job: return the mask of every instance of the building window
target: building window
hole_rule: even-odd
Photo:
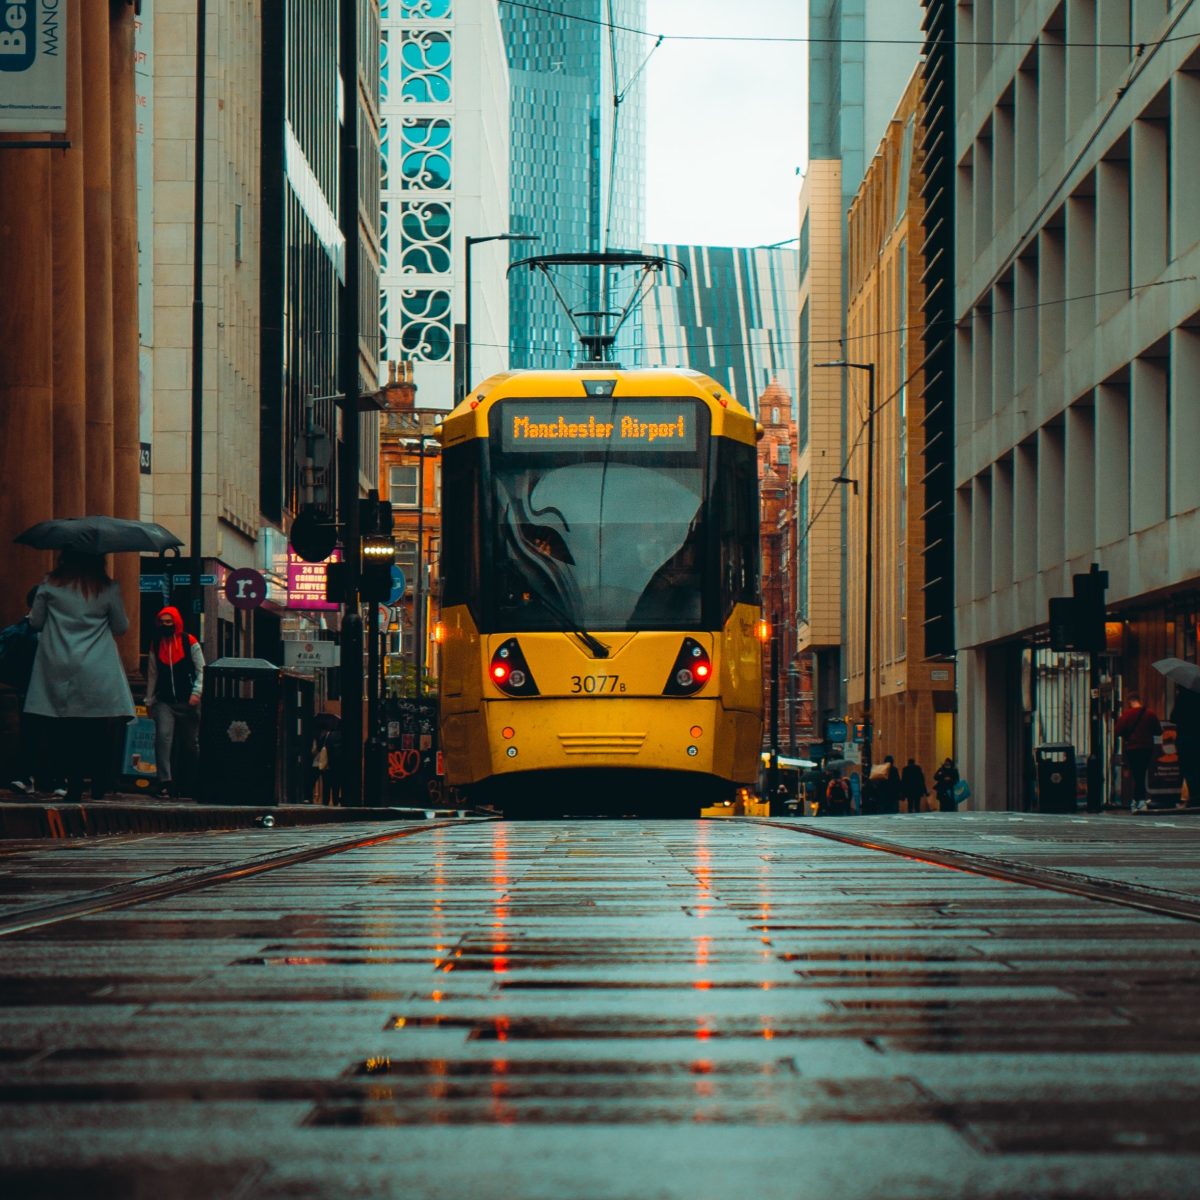
[[[402,237],[401,270],[402,274],[448,274],[451,269],[450,238],[450,205],[445,202],[406,202],[401,204],[401,225]]]
[[[406,358],[411,361],[441,362],[449,361],[451,348],[450,321],[451,300],[449,292],[441,289],[406,289],[401,290],[401,344]]]
[[[446,31],[414,29],[401,31],[401,100],[410,103],[448,103],[451,99],[451,39]]]
[[[419,478],[417,466],[392,466],[389,472],[389,498],[393,507],[412,508],[418,507],[419,493],[418,484]]]
[[[450,119],[406,118],[401,121],[402,144],[401,151],[401,189],[444,190],[450,188],[452,143]]]
[[[797,500],[797,548],[796,555],[797,607],[796,612],[798,620],[807,620],[809,613],[809,548],[807,539],[809,520],[809,478],[806,474],[799,484]]]
[[[799,344],[800,356],[798,377],[799,385],[798,408],[798,447],[802,453],[809,441],[809,345],[810,325],[809,302],[806,300],[801,311],[799,322]]]

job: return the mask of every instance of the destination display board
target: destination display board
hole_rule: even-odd
[[[590,400],[505,400],[498,407],[498,432],[501,449],[508,453],[539,452],[557,449],[603,449],[638,452],[693,451],[697,448],[700,406],[688,399],[673,400],[605,399]]]

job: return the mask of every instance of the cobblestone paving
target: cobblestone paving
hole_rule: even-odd
[[[0,1196],[673,1198],[760,1197],[1189,1197],[1200,1174],[1200,925],[988,878],[751,822],[463,824],[139,906],[0,939]],[[1195,895],[1200,823],[974,816],[853,819],[826,828],[1048,866]],[[345,839],[347,829],[215,834],[10,846],[0,856],[0,915],[129,881]]]

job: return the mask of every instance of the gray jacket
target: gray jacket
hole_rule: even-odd
[[[45,580],[39,587],[30,613],[30,625],[41,633],[25,704],[26,713],[58,718],[134,717],[132,696],[114,638],[127,630],[129,624],[118,587],[115,581],[92,598],[75,588],[54,585]]]

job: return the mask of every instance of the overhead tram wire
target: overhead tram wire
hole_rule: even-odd
[[[976,321],[976,312],[972,312],[960,318],[946,318],[921,324],[905,325],[841,337],[811,338],[806,340],[762,341],[735,341],[710,343],[714,349],[769,348],[773,345],[796,347],[841,346],[846,343],[900,333],[907,333],[922,336],[943,326],[958,329],[965,328]],[[1008,308],[979,312],[979,316],[995,317],[1117,294],[1128,294],[1159,287],[1199,280],[1200,275],[1190,274],[1145,283],[1100,290],[1056,299],[1037,301]],[[686,350],[690,348],[688,343],[672,343],[658,347],[663,350]],[[477,343],[492,348],[504,348],[496,344]],[[389,340],[394,340],[400,335],[389,335]]]
[[[668,41],[816,45],[871,45],[976,47],[986,46],[1027,48],[1029,40],[896,38],[793,35],[744,35],[662,34],[637,27],[564,12],[557,9],[520,0],[496,0],[509,7],[645,37]],[[1059,44],[1064,48],[1107,48],[1134,50],[1139,57],[1149,49],[1174,42],[1200,39],[1200,32],[1165,37],[1148,42],[1112,41],[1066,41]]]
[[[898,326],[844,337],[812,338],[806,340],[710,342],[713,349],[768,348],[772,346],[804,347],[839,346],[846,343],[899,333],[922,335],[943,326],[962,329],[974,323],[977,315],[973,312],[958,319],[950,318],[919,324]],[[1102,290],[978,313],[979,316],[994,317],[1117,294],[1128,294],[1159,287],[1197,281],[1200,275],[1191,274],[1143,283]],[[278,331],[278,327],[262,323],[220,323],[219,329],[245,329]],[[472,345],[486,349],[505,349],[507,344],[474,341]],[[658,347],[663,350],[689,350],[688,343],[671,343]],[[325,331],[313,331],[309,337],[337,337]],[[402,334],[387,334],[387,342],[399,341]],[[538,346],[537,349],[555,349],[549,346]]]

